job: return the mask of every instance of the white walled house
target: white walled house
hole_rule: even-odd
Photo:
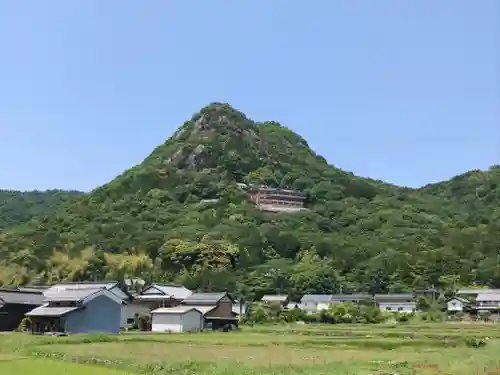
[[[400,293],[398,294],[375,294],[373,298],[376,304],[380,310],[389,312],[393,312],[410,313],[415,312],[417,308],[413,293]]]
[[[447,311],[450,312],[462,312],[470,305],[469,301],[463,298],[457,297],[451,297],[447,302]]]
[[[476,298],[476,309],[479,310],[487,311],[496,310],[500,309],[500,293],[493,293],[489,292],[491,293],[479,293]]]
[[[159,308],[151,312],[152,319],[151,328],[152,332],[191,332],[200,331],[204,325],[204,320],[202,312],[191,306],[184,306],[180,306],[165,308]]]
[[[379,301],[378,306],[380,310],[390,312],[411,313],[416,311],[416,303],[414,302],[406,302],[402,301],[400,302],[380,302]]]
[[[319,295],[307,294],[302,297],[300,305],[303,310],[307,313],[316,313],[322,310],[328,310],[332,302],[332,295]]]

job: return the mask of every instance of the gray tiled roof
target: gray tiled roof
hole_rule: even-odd
[[[32,292],[22,291],[14,289],[10,290],[11,289],[0,289],[0,300],[7,304],[21,304],[34,305],[34,306],[43,304],[44,298],[43,294],[40,292]]]
[[[150,312],[153,314],[182,314],[192,310],[197,310],[196,307],[192,306],[182,305],[178,305],[180,306],[159,308],[152,311]],[[202,312],[198,310],[200,313]]]
[[[72,290],[68,289],[57,291],[50,292],[46,291],[44,294],[46,301],[70,301],[77,302],[82,300],[91,295],[102,291],[104,288],[95,288],[91,289],[89,288],[87,289],[76,289]]]
[[[157,289],[166,295],[176,299],[182,300],[188,297],[192,294],[192,293],[193,292],[186,288],[182,285],[168,284],[154,284],[151,286]]]
[[[413,293],[399,293],[397,294],[377,294],[374,296],[375,300],[380,301],[380,300],[389,301],[402,300],[411,299],[415,298]]]
[[[48,316],[55,317],[62,316],[70,312],[74,311],[78,309],[77,307],[48,307],[48,305],[45,305],[38,307],[31,311],[26,314],[26,316]]]
[[[464,289],[461,289],[457,291],[458,296],[459,295],[462,294],[474,294],[493,293],[500,293],[500,289],[490,289],[472,288],[468,288]]]
[[[52,294],[55,292],[66,290],[74,290],[97,289],[105,289],[109,290],[117,286],[118,282],[116,281],[107,281],[103,282],[95,282],[61,283],[52,286],[44,291],[44,294]]]
[[[326,303],[330,302],[333,296],[334,295],[328,294],[307,294],[302,297],[301,302],[302,303],[312,302],[315,303]]]
[[[487,301],[495,302],[500,301],[500,293],[481,293],[477,295],[476,302],[489,302]]]
[[[215,304],[221,300],[221,299],[227,295],[227,293],[223,292],[219,293],[194,293],[187,297],[183,302],[185,304],[195,305],[198,304]]]
[[[352,301],[365,300],[369,300],[373,298],[371,295],[367,294],[349,294],[345,295],[332,295],[331,297],[331,301]]]
[[[18,285],[17,290],[22,291],[33,292],[40,293],[49,288],[51,286],[45,285],[27,285],[23,286],[19,286]]]

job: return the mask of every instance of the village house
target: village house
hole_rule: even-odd
[[[204,320],[203,313],[195,307],[187,305],[180,305],[173,307],[164,307],[156,309],[151,312],[151,330],[154,332],[194,332],[202,330],[204,326]]]
[[[261,298],[261,302],[266,305],[269,305],[274,303],[278,303],[283,307],[285,307],[290,303],[289,296],[285,295],[265,295]]]
[[[401,293],[399,294],[375,294],[373,298],[375,302],[379,309],[383,311],[394,312],[398,312],[411,313],[417,310],[416,302],[414,300],[414,293]]]
[[[105,289],[122,300],[122,309],[120,323],[121,328],[131,328],[134,323],[136,313],[149,313],[149,309],[137,303],[129,291],[126,283],[121,283],[117,281],[86,281],[84,282],[74,282],[60,283],[46,288],[43,293],[47,297],[58,293],[62,291],[69,290],[101,289]]]
[[[26,313],[43,304],[44,296],[40,290],[35,290],[3,289],[0,289],[0,331],[12,331],[18,328]]]
[[[469,309],[471,305],[469,301],[463,298],[454,296],[447,301],[447,310],[450,314],[451,313],[463,312]]]
[[[76,288],[74,289],[65,288],[58,291],[53,289],[50,293],[45,293],[45,300],[43,305],[36,308],[26,314],[31,320],[31,329],[33,333],[57,332],[74,333],[88,333],[95,332],[116,333],[120,333],[120,324],[123,300],[110,290],[103,288]]]
[[[173,307],[179,305],[184,300],[192,294],[192,291],[181,285],[175,284],[162,284],[154,283],[144,288],[134,299],[139,302],[153,310],[162,307]]]
[[[316,294],[307,294],[302,297],[300,305],[301,309],[310,314],[319,312],[323,310],[328,310],[328,309],[332,303],[332,299],[333,295],[329,294],[324,295],[320,294],[314,295]]]
[[[479,294],[490,293],[500,293],[500,289],[495,289],[475,288],[462,288],[464,289],[459,289],[456,293],[457,296],[469,300],[475,300]]]
[[[204,322],[204,327],[209,328],[213,328],[215,329],[230,325],[238,326],[238,316],[232,310],[233,303],[235,302],[232,296],[226,292],[222,292],[218,293],[194,293],[187,297],[182,303],[181,305],[193,307],[203,314]]]
[[[494,293],[488,292],[486,293],[479,293],[475,300],[476,304],[475,304],[474,308],[479,311],[498,311],[500,308],[500,292]]]

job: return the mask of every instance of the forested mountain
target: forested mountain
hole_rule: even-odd
[[[0,190],[0,231],[7,228],[26,222],[33,217],[43,215],[50,214],[54,212],[59,204],[82,195],[83,193],[75,191],[54,190],[42,191],[34,191],[24,192],[9,190]]]
[[[473,172],[449,181],[415,190],[359,177],[328,164],[323,158],[312,151],[304,139],[276,122],[254,122],[228,105],[215,103],[206,107],[181,126],[170,139],[158,147],[139,165],[125,172],[107,184],[62,206],[52,215],[35,217],[26,223],[3,232],[0,236],[0,279],[5,283],[23,283],[35,277],[42,282],[51,282],[61,279],[121,278],[135,275],[159,281],[176,281],[192,288],[211,290],[230,289],[238,293],[252,295],[268,292],[313,293],[332,293],[342,291],[394,292],[434,285],[446,287],[451,281],[463,284],[484,283],[500,287],[498,210],[490,208],[498,199],[499,169],[486,172]],[[252,205],[238,183],[253,183],[300,190],[307,193],[306,211],[293,214],[261,212]]]

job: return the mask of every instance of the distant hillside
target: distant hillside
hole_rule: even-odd
[[[448,181],[428,185],[419,190],[425,194],[432,195],[452,202],[463,209],[468,213],[468,219],[470,225],[497,223],[500,221],[500,165],[490,167],[488,171],[475,170],[457,176]]]
[[[26,222],[34,216],[39,216],[53,213],[59,204],[82,195],[83,193],[75,191],[52,190],[44,191],[36,191],[22,192],[10,190],[0,190],[0,231],[7,228]]]
[[[183,125],[139,165],[125,172],[107,184],[62,206],[52,215],[37,217],[0,235],[0,279],[5,283],[26,282],[34,277],[44,282],[66,279],[74,280],[134,276],[161,281],[173,281],[204,290],[228,289],[247,295],[288,291],[293,294],[362,291],[375,292],[400,291],[434,285],[445,287],[452,277],[457,284],[488,283],[500,288],[500,273],[497,266],[499,241],[494,222],[480,215],[490,215],[486,209],[475,215],[466,203],[473,187],[451,188],[453,181],[414,190],[356,176],[329,164],[312,150],[303,138],[276,122],[254,122],[227,104],[215,103],[204,108]],[[305,211],[292,214],[263,212],[257,209],[240,187],[241,183],[293,189],[306,193]]]

